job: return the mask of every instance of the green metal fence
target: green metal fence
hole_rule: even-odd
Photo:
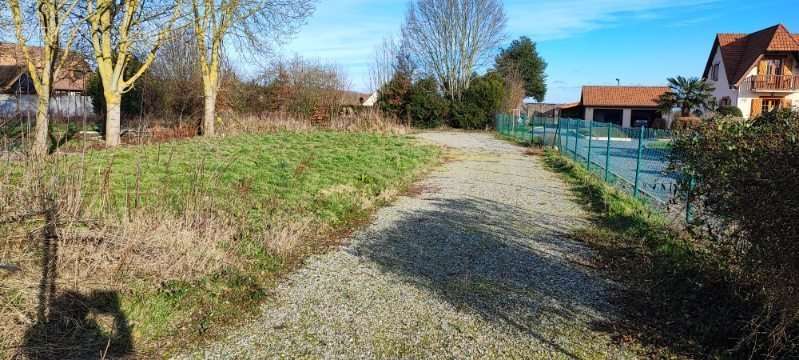
[[[669,157],[673,140],[671,131],[643,127],[625,128],[615,124],[577,119],[536,117],[529,119],[524,117],[516,118],[506,115],[499,115],[496,120],[496,129],[500,134],[528,144],[551,147],[572,158],[608,183],[627,191],[634,196],[662,205],[675,198],[678,174],[668,171]]]

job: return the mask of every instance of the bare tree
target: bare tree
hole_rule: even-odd
[[[309,60],[296,56],[290,59],[279,59],[273,62],[259,77],[261,83],[274,90],[276,110],[307,115],[311,115],[315,110],[321,109],[334,113],[348,99],[344,98],[349,92],[351,84],[343,70],[338,65],[325,63],[315,60]]]
[[[90,32],[89,38],[103,87],[107,111],[106,115],[105,136],[107,146],[116,146],[120,144],[122,94],[132,89],[137,80],[147,71],[154,61],[158,50],[172,30],[179,13],[179,5],[172,1],[112,0],[86,0],[86,18]],[[126,69],[132,65],[132,60],[137,53],[144,57],[139,68],[126,79]]]
[[[153,81],[158,88],[157,97],[152,105],[152,111],[156,111],[163,115],[177,115],[179,124],[185,116],[199,115],[202,108],[202,82],[199,69],[200,65],[193,29],[189,28],[180,28],[162,45],[158,56],[151,67],[145,81]]]
[[[459,99],[464,90],[468,89],[472,76],[476,69],[488,59],[494,49],[498,48],[503,38],[506,24],[506,17],[501,0],[413,0],[409,5],[402,31],[404,38],[408,43],[417,62],[428,74],[436,77],[444,91],[453,99]]]
[[[375,58],[370,67],[370,79],[371,85],[374,91],[380,90],[382,86],[390,81],[395,71],[399,54],[399,42],[392,37],[392,35],[384,38],[382,42],[375,48]]]
[[[191,17],[198,48],[204,95],[204,111],[202,129],[204,135],[211,136],[215,135],[216,102],[220,84],[220,70],[225,43],[231,40],[243,50],[254,51],[263,51],[268,49],[270,44],[295,31],[314,10],[314,0],[191,0]]]
[[[37,156],[46,155],[48,148],[49,106],[54,84],[58,77],[60,68],[65,62],[75,60],[70,57],[70,49],[75,38],[79,27],[74,24],[73,12],[79,0],[34,0],[30,1],[8,0],[7,3],[18,43],[18,47],[21,51],[23,60],[38,97],[33,146],[31,150],[33,155]],[[41,42],[42,46],[36,51],[32,51],[28,46],[28,39],[25,33],[30,33]]]

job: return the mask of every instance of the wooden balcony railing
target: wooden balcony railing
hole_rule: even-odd
[[[793,75],[755,75],[748,78],[746,82],[748,83],[751,90],[758,91],[790,91],[799,90],[799,76]]]

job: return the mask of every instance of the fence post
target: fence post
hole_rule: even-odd
[[[592,147],[593,131],[594,126],[593,125],[593,120],[589,120],[589,138],[588,147],[587,162],[589,173],[591,170],[591,151]]]
[[[535,119],[536,117],[535,116],[530,119],[530,134],[531,132],[530,139],[530,146],[532,147],[534,143],[535,125]]]
[[[542,147],[546,148],[547,144],[546,140],[547,130],[547,119],[546,117],[542,117],[543,127],[542,143]]]
[[[575,162],[579,163],[578,154],[579,131],[579,127],[582,121],[578,120],[576,126],[577,124],[577,128],[575,128],[574,135],[575,138],[574,151],[573,153]]]
[[[643,142],[644,136],[645,126],[641,126],[640,129],[638,139],[638,148],[636,162],[636,167],[634,189],[634,197],[638,197],[639,189],[639,183],[640,167],[643,148]]]
[[[606,153],[605,170],[604,177],[606,184],[609,180],[609,176],[610,156],[611,132],[611,126],[609,122],[607,125],[607,136]]]
[[[568,140],[570,125],[570,120],[567,119],[566,122],[566,133],[565,131],[566,137],[566,144],[564,147],[565,153],[567,157],[568,155]],[[563,139],[563,134],[561,136]]]

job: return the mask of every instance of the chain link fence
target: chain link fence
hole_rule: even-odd
[[[668,170],[669,159],[673,139],[671,130],[650,129],[645,127],[625,128],[615,124],[577,119],[537,117],[528,119],[524,117],[513,117],[505,114],[497,116],[495,125],[498,132],[517,141],[534,145],[550,147],[573,159],[610,184],[630,193],[634,196],[662,206],[675,200],[679,175]]]

